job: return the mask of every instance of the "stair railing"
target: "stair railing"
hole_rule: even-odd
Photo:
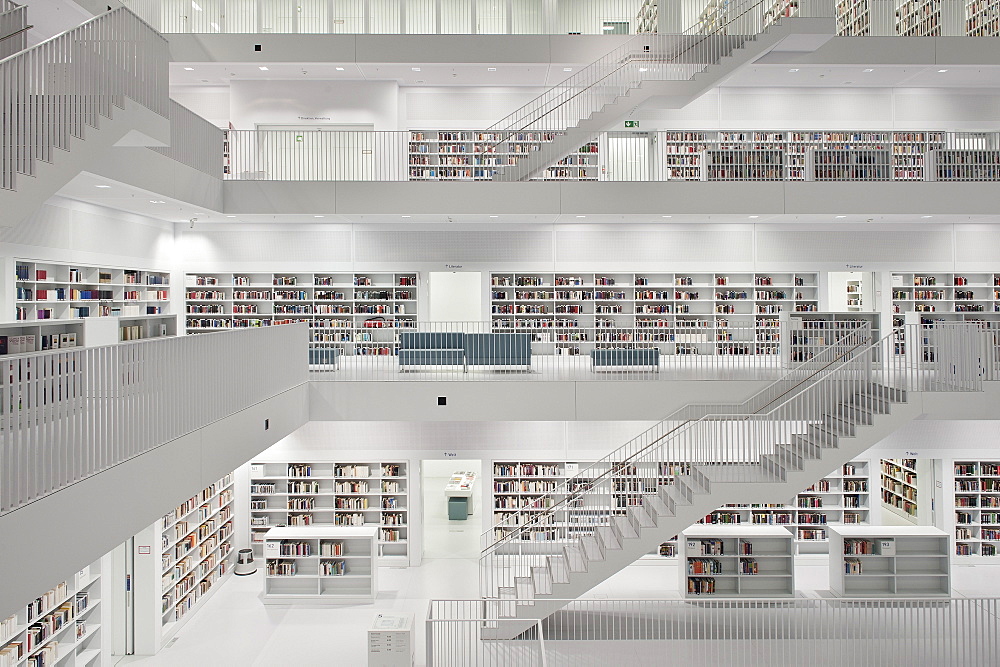
[[[838,425],[850,431],[854,426],[854,397],[876,393],[876,400],[904,400],[906,391],[981,391],[983,373],[980,330],[974,324],[958,323],[927,328],[915,324],[896,330],[874,342],[867,326],[856,328],[776,382],[739,405],[688,405],[609,455],[554,488],[523,489],[528,493],[538,489],[540,495],[484,533],[480,568],[482,595],[486,598],[517,596],[518,579],[531,577],[533,568],[546,566],[551,555],[559,554],[563,546],[581,547],[583,538],[624,527],[639,533],[639,513],[661,489],[671,486],[679,499],[692,501],[694,487],[706,487],[710,479],[729,482],[781,482],[794,453],[777,446],[794,443],[798,437],[811,438],[820,447]],[[604,549],[602,539],[590,541],[590,549]]]
[[[85,127],[98,127],[99,117],[111,118],[114,107],[123,108],[128,98],[163,117],[168,117],[168,47],[165,39],[127,9],[119,8],[96,17],[77,27],[0,61],[0,75],[4,82],[0,95],[3,120],[0,141],[0,189],[16,190],[16,174],[34,175],[36,160],[51,162],[56,149],[69,150],[72,138],[84,138]]]

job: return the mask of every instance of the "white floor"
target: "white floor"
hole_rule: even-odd
[[[424,640],[421,630],[429,599],[465,599],[475,597],[478,587],[477,560],[470,558],[433,558],[414,568],[381,568],[379,574],[380,594],[374,604],[337,607],[266,606],[257,598],[262,588],[262,574],[227,579],[158,655],[151,657],[128,657],[119,664],[161,667],[232,665],[260,667],[362,666],[366,664],[366,631],[377,613],[388,610],[414,613],[416,618],[416,663],[424,665]],[[597,599],[644,599],[679,598],[679,571],[674,559],[642,561],[620,572],[582,597]],[[953,584],[956,597],[1000,596],[1000,563],[976,565],[961,564],[953,566]],[[797,587],[805,597],[814,597],[828,587],[828,562],[825,556],[799,557],[796,568]]]

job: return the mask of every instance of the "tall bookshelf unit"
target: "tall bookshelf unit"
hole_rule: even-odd
[[[779,355],[779,313],[786,311],[807,312],[818,311],[818,278],[816,273],[627,273],[586,273],[504,272],[491,274],[491,318],[493,331],[515,331],[531,333],[536,353],[587,354],[592,349],[658,347],[662,355]]]
[[[59,321],[107,317],[117,317],[119,325],[119,340],[130,340],[176,334],[176,318],[170,314],[170,274],[166,271],[45,262],[22,259],[15,259],[15,320],[28,326],[37,325],[42,336],[50,331],[40,327]]]
[[[697,526],[683,531],[680,542],[681,564],[681,589],[686,598],[715,597],[781,598],[793,597],[795,593],[794,564],[791,535],[781,527]]]
[[[102,604],[102,558],[43,594],[9,617],[0,621],[0,665],[14,667],[46,667],[53,665],[72,667],[103,667],[107,662],[107,652],[102,646],[108,646],[102,614],[110,614]]]
[[[954,479],[955,555],[962,557],[979,556],[993,558],[999,556],[1000,540],[1000,460],[965,460],[953,461]]]
[[[267,531],[275,527],[324,526],[365,526],[378,528],[376,557],[381,565],[409,565],[409,535],[410,517],[408,461],[391,461],[296,461],[292,462],[251,462],[250,467],[250,543],[256,555],[261,557]]]
[[[916,459],[881,459],[881,493],[883,506],[911,523],[917,523],[918,497],[917,481],[918,477]]]
[[[234,525],[233,478],[231,472],[179,505],[160,519],[150,528],[136,536],[134,557],[136,565],[136,653],[154,654],[176,633],[230,572]],[[152,542],[159,545],[155,552],[161,557],[158,562],[150,554]]]
[[[943,181],[993,181],[1000,180],[1000,151],[994,150],[957,150],[939,149],[928,152],[927,157],[930,171],[929,176],[930,180]]]
[[[264,552],[264,603],[283,604],[306,601],[312,604],[339,604],[373,602],[377,594],[376,538],[378,529],[370,527],[313,526],[273,527],[265,533]]]
[[[658,0],[643,0],[634,21],[636,34],[654,34],[658,32]]]
[[[306,321],[310,324],[310,348],[339,348],[345,355],[391,355],[396,353],[398,329],[416,326],[418,295],[418,274],[381,272],[357,273],[191,273],[186,276],[186,332],[192,333],[274,325]]]
[[[897,4],[895,12],[895,27],[897,36],[912,37],[932,37],[941,36],[941,0],[904,0]]]
[[[831,530],[830,582],[832,592],[841,597],[891,598],[896,597],[947,597],[951,595],[949,536],[936,528],[923,526],[915,527],[872,526],[868,527],[844,527]]]
[[[974,272],[953,273],[922,272],[918,273],[892,273],[892,309],[896,326],[903,324],[903,316],[907,313],[919,313],[931,320],[937,319],[943,314],[948,321],[975,320],[987,313],[1000,313],[1000,273]]]
[[[751,528],[758,526],[779,526],[789,531],[794,538],[795,554],[822,554],[828,551],[828,528],[832,526],[869,525],[871,521],[871,480],[868,460],[857,460],[849,462],[801,492],[787,504],[731,504],[720,508],[697,522],[706,525],[736,525]],[[677,551],[676,540],[663,543],[651,556],[674,557]]]
[[[967,0],[965,5],[966,13],[966,35],[971,36],[1000,36],[1000,3],[995,0]]]

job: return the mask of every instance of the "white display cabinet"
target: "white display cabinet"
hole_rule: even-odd
[[[281,604],[307,601],[312,604],[339,604],[372,602],[377,594],[377,527],[296,526],[271,528],[265,535],[263,548],[265,560],[263,601],[267,604]]]
[[[681,589],[686,598],[717,597],[776,598],[793,597],[795,593],[794,566],[792,535],[785,528],[765,526],[753,527],[731,526],[696,526],[683,531],[680,541],[680,563]]]
[[[842,597],[891,598],[896,597],[947,597],[951,595],[950,576],[950,540],[948,534],[938,529],[925,526],[901,527],[889,526],[843,526],[830,529],[830,572],[831,592]]]

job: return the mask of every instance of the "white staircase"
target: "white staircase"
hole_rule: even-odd
[[[745,0],[741,3],[733,3],[726,20],[707,34],[700,34],[697,26],[681,35],[639,35],[487,129],[513,142],[529,133],[553,135],[535,151],[526,154],[513,165],[498,171],[494,180],[517,181],[530,179],[606,131],[619,128],[635,109],[652,98],[657,98],[657,108],[682,108],[772,50],[785,48],[797,51],[814,51],[835,35],[832,7],[825,18],[785,18],[769,24],[764,20],[767,9],[774,4],[769,0]]]
[[[485,638],[512,638],[590,589],[726,503],[779,503],[863,452],[921,413],[912,396],[924,391],[973,391],[981,389],[982,368],[974,340],[979,334],[974,326],[956,325],[931,332],[915,327],[895,331],[881,341],[871,341],[867,329],[850,333],[741,405],[688,406],[573,478],[543,500],[510,517],[485,534],[481,566],[482,592],[491,621],[482,629]],[[558,518],[575,527],[573,538],[559,542],[534,539]],[[904,348],[893,347],[902,339],[909,341]]]
[[[128,11],[119,7],[64,33],[0,61],[0,74],[6,83],[0,93],[3,110],[0,149],[0,226],[13,226],[24,220],[103,153],[117,146],[162,146],[170,144],[168,85],[168,52],[166,40]]]

